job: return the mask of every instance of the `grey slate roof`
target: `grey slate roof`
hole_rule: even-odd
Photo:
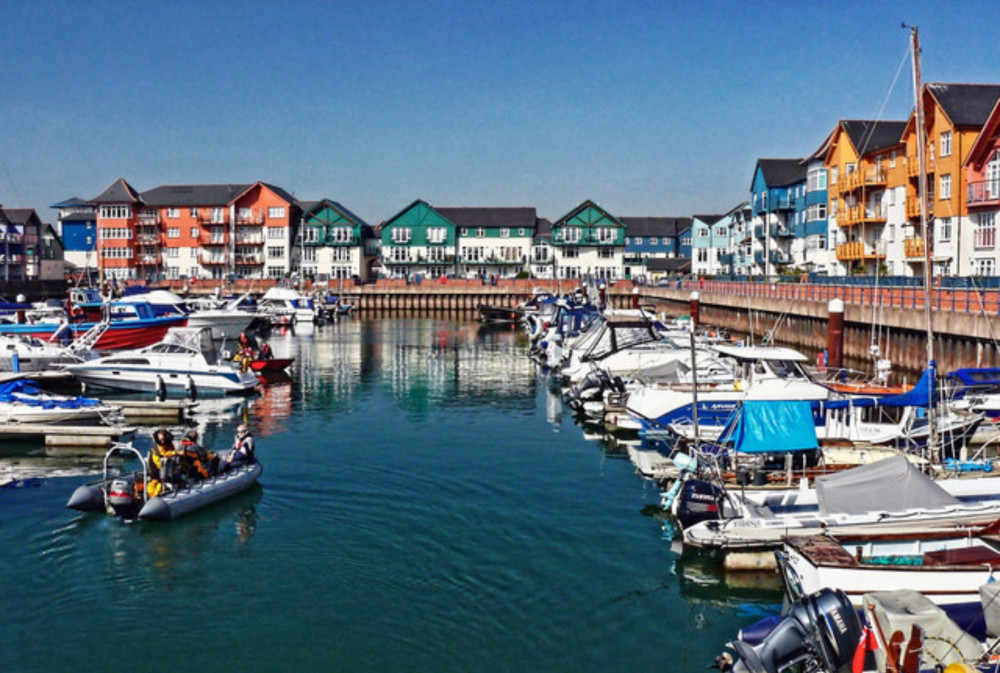
[[[692,223],[692,218],[688,217],[633,217],[626,216],[618,218],[626,227],[626,235],[645,237],[651,236],[666,237],[677,237],[690,230]]]
[[[6,218],[10,223],[15,224],[24,225],[29,223],[33,220],[40,224],[41,222],[36,212],[33,208],[3,208],[2,210]]]
[[[701,222],[710,226],[713,225],[725,217],[725,214],[706,214],[704,215],[694,215],[693,218],[698,220]]]
[[[113,204],[136,203],[142,202],[139,195],[123,178],[120,178],[113,183],[98,196],[90,200],[90,204]]]
[[[87,201],[77,196],[73,196],[50,206],[52,208],[80,207],[90,205]]]
[[[648,271],[689,273],[691,269],[691,259],[679,257],[671,258],[650,257],[646,261],[646,267]]]
[[[769,188],[785,186],[804,181],[807,175],[807,169],[801,158],[790,159],[778,158],[760,158],[757,163]]]
[[[514,228],[535,229],[537,217],[535,208],[529,207],[435,207],[434,210],[460,227],[475,228]]]
[[[218,184],[214,185],[162,185],[141,193],[140,197],[146,205],[156,207],[207,206],[225,206],[229,204],[240,195],[251,188],[254,184]]]
[[[284,189],[270,183],[262,182],[260,184],[265,186],[289,203],[292,204],[298,204],[297,199],[291,194]]]
[[[540,239],[551,238],[552,222],[545,218],[536,219],[535,238]]]
[[[1000,95],[1000,85],[975,84],[927,83],[926,88],[938,102],[954,125],[961,127],[971,127],[982,126],[987,120]]]
[[[864,155],[901,144],[903,133],[907,124],[907,121],[845,120],[841,120],[840,124],[849,137],[852,143],[859,154]]]

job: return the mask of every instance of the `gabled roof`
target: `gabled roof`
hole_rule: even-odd
[[[529,207],[440,207],[434,209],[440,214],[460,227],[471,228],[515,228],[534,229],[537,219],[535,208]]]
[[[538,218],[536,222],[534,238],[551,238],[552,225],[551,221],[545,218]]]
[[[840,125],[848,136],[859,156],[879,151],[903,143],[902,138],[907,122],[903,121],[849,120],[841,120]]]
[[[122,178],[119,178],[100,194],[88,202],[92,204],[120,204],[127,203],[132,204],[141,202],[141,199],[137,191]]]
[[[625,224],[628,237],[647,237],[651,236],[666,237],[677,237],[690,230],[692,223],[692,218],[688,217],[640,217],[624,216],[618,219]]]
[[[957,127],[971,127],[982,126],[988,118],[1000,95],[1000,85],[987,84],[926,83],[925,90],[933,96],[952,123]]]
[[[725,217],[725,214],[709,214],[699,215],[695,214],[692,218],[710,226],[714,225],[716,223]]]
[[[325,205],[333,208],[349,219],[364,227],[369,227],[368,223],[341,204],[331,199],[325,198],[317,201],[298,201],[297,204],[302,211],[303,215],[307,215],[321,206]]]
[[[263,182],[255,183],[256,184],[260,184],[266,187],[290,204],[297,204],[297,199],[291,194],[284,189],[270,183]]]
[[[766,184],[769,188],[786,186],[804,181],[807,175],[807,170],[801,158],[788,159],[776,158],[762,158],[757,160],[757,166],[764,178]]]
[[[981,168],[992,154],[995,146],[994,139],[997,135],[997,130],[1000,125],[1000,100],[998,100],[972,145],[963,165]]]
[[[163,185],[144,192],[140,196],[143,202],[147,205],[155,207],[205,206],[227,206],[240,195],[253,186],[252,184],[211,184],[209,185]]]
[[[565,226],[569,221],[588,210],[596,211],[601,214],[601,219],[606,219],[612,224],[616,226],[625,226],[623,221],[610,213],[592,200],[588,199],[555,222],[553,226]]]
[[[34,221],[41,225],[41,221],[34,209],[30,208],[3,208],[2,210],[7,220],[13,224],[24,225]]]

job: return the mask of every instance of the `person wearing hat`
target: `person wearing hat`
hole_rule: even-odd
[[[149,497],[155,497],[163,493],[163,482],[172,482],[172,475],[165,475],[166,468],[171,459],[175,459],[178,455],[173,443],[173,435],[166,428],[161,428],[153,435],[154,443],[147,460],[149,475],[147,486],[147,493]]]
[[[254,439],[246,424],[240,424],[237,429],[233,449],[230,453],[226,461],[225,469],[231,469],[245,465],[253,464],[255,461],[255,452]]]
[[[217,458],[198,442],[199,438],[197,429],[189,429],[180,443],[180,453],[183,473],[189,478],[195,480],[207,479],[214,473],[213,462],[217,464]]]

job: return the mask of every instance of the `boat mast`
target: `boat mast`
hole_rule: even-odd
[[[928,408],[929,438],[929,447],[932,451],[937,446],[937,436],[933,401],[933,394],[936,389],[936,365],[934,359],[934,335],[932,321],[931,300],[932,262],[931,239],[928,218],[926,195],[927,191],[926,134],[923,103],[918,30],[917,26],[911,26],[911,41],[913,80],[915,100],[915,123],[918,166],[918,198],[920,209],[921,233],[923,238],[924,256],[924,307],[926,330],[926,350],[928,367],[934,376],[932,383]]]

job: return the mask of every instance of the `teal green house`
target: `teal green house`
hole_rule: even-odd
[[[551,244],[555,252],[555,275],[559,278],[601,278],[612,281],[623,277],[623,256],[626,234],[626,224],[591,200],[587,200],[553,223],[551,233]]]
[[[378,255],[378,241],[373,229],[368,223],[338,202],[327,199],[300,202],[302,212],[297,240],[298,248],[295,263],[301,275],[320,281],[357,278],[365,281],[372,275],[372,267]]]

